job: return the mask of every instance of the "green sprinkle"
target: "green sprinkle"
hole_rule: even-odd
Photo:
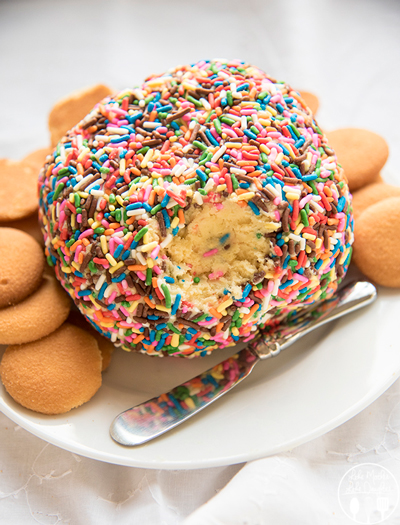
[[[235,122],[236,121],[226,116],[222,116],[220,120],[224,123],[229,125],[233,125]]]
[[[93,261],[90,261],[88,265],[88,267],[91,273],[97,273],[97,269]]]
[[[167,285],[162,283],[161,288],[164,293],[165,299],[165,304],[167,308],[171,308],[171,297],[169,289]],[[147,285],[147,281],[146,279],[146,283]]]
[[[189,95],[187,95],[186,99],[190,102],[194,104],[197,107],[202,107],[202,103],[193,97]]]
[[[183,183],[186,185],[190,185],[193,184],[197,182],[197,179],[196,178],[192,178],[187,180]]]
[[[300,212],[301,219],[302,223],[306,226],[309,226],[309,223],[306,211],[303,208]]]
[[[53,201],[56,200],[63,189],[65,185],[64,183],[59,183],[55,190],[53,197]]]
[[[148,227],[146,226],[139,231],[134,238],[134,241],[137,242],[147,233],[148,229]]]
[[[150,212],[152,214],[150,215],[155,215],[156,213],[162,209],[162,208],[161,204],[157,204],[156,206],[152,208]]]
[[[145,283],[147,287],[148,286],[151,285],[152,281],[152,270],[151,268],[147,268],[146,271],[146,279]]]
[[[196,140],[194,140],[192,144],[196,147],[202,150],[203,151],[207,149],[207,146],[201,142],[200,142]]]
[[[199,317],[192,320],[192,322],[199,322],[203,320],[207,317],[208,314],[207,313],[203,313],[203,314],[199,316]]]
[[[121,210],[119,209],[118,208],[115,212],[115,218],[117,222],[120,222],[121,220]]]
[[[220,136],[222,132],[221,124],[220,120],[217,118],[213,120],[213,124],[216,131]]]
[[[194,283],[198,284],[200,282],[200,278],[198,277],[194,277],[194,280],[193,278]]]
[[[239,184],[234,174],[231,174],[231,178],[233,187],[233,189],[237,189],[239,186]]]
[[[233,104],[233,99],[232,92],[230,91],[228,91],[226,96],[228,104],[230,105],[228,106],[232,106]]]
[[[75,207],[79,207],[80,205],[81,198],[80,197],[76,192],[74,195],[74,201]]]
[[[99,227],[95,229],[94,232],[96,234],[102,235],[104,233],[105,229],[104,227]]]
[[[174,326],[172,323],[167,323],[167,327],[172,331],[177,334],[181,335],[181,332],[175,327]]]
[[[143,147],[139,150],[135,153],[138,154],[144,154],[151,148],[148,146],[144,146],[146,147]]]

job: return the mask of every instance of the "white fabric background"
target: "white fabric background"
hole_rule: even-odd
[[[48,143],[47,114],[53,103],[75,89],[103,81],[117,90],[137,83],[150,72],[160,72],[173,65],[218,56],[240,58],[253,62],[273,75],[286,80],[299,89],[307,89],[320,95],[321,104],[318,119],[325,129],[349,126],[369,128],[383,135],[390,143],[391,153],[388,163],[394,181],[400,184],[400,126],[399,82],[400,78],[400,3],[395,0],[234,0],[193,2],[181,0],[114,1],[52,0],[2,1],[0,6],[0,156],[18,158]],[[378,463],[388,468],[400,482],[400,384],[398,380],[380,399],[346,424],[320,438],[284,454],[243,465],[192,471],[158,471],[115,466],[76,456],[51,445],[31,435],[0,414],[0,524],[135,524],[236,525],[346,524],[353,523],[340,509],[337,492],[340,479],[351,466],[365,462]],[[386,523],[400,524],[399,507]]]

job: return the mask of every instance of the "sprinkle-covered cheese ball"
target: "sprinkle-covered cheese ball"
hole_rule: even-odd
[[[297,92],[285,83],[274,80],[258,68],[239,61],[215,60],[177,67],[159,76],[150,76],[139,88],[127,89],[102,101],[61,140],[40,174],[40,214],[48,261],[55,269],[57,277],[90,323],[118,346],[152,355],[203,356],[214,350],[254,338],[260,326],[268,326],[295,310],[332,295],[348,268],[353,240],[351,201],[346,178],[315,119]]]

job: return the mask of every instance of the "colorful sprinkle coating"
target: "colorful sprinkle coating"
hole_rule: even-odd
[[[260,326],[273,325],[290,312],[332,295],[345,274],[350,261],[353,232],[351,198],[345,176],[317,123],[297,92],[285,83],[276,81],[254,66],[238,61],[215,60],[177,67],[160,76],[152,76],[139,88],[127,89],[102,101],[62,139],[42,170],[40,177],[40,219],[45,240],[47,260],[55,269],[56,275],[82,312],[98,331],[126,350],[134,350],[152,355],[203,356],[218,348],[253,339]],[[181,246],[189,238],[194,216],[204,211],[222,215],[228,209],[257,227],[250,241],[255,247],[248,250],[250,277],[244,271],[240,284],[232,276],[230,265],[220,263],[237,247],[240,226],[233,224],[199,253],[199,262],[207,271],[196,273],[193,260],[177,264],[172,247]],[[264,249],[261,259],[250,253]]]

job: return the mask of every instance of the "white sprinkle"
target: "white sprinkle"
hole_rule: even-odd
[[[95,286],[96,291],[99,291],[102,286],[104,283],[106,279],[106,275],[104,274],[102,274],[98,280]]]
[[[212,158],[211,161],[213,163],[217,162],[221,156],[225,153],[226,149],[226,145],[225,144],[219,148],[215,153]]]
[[[172,240],[173,240],[173,237],[169,232],[164,240],[163,240],[161,244],[160,243],[161,248],[164,248],[169,245]]]

